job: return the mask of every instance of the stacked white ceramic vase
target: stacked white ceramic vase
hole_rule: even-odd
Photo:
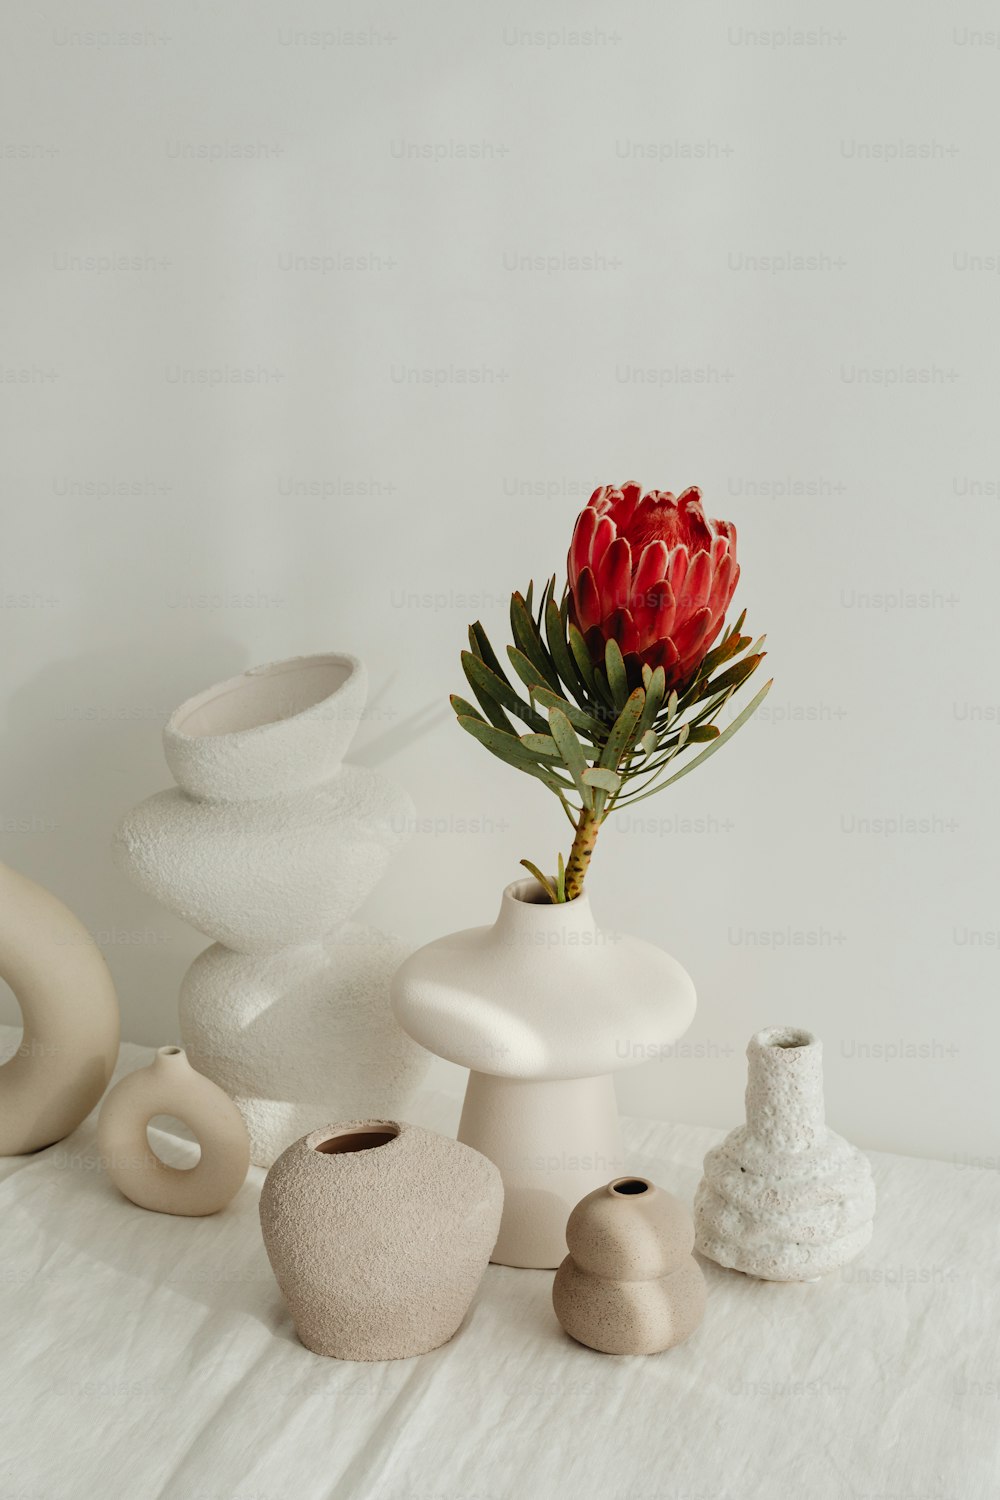
[[[117,862],[142,889],[216,941],[193,962],[182,983],[180,1002],[181,1035],[192,1064],[235,1099],[249,1128],[253,1163],[268,1166],[287,1145],[331,1119],[400,1116],[430,1057],[403,1032],[390,1011],[387,982],[405,953],[394,938],[353,920],[413,827],[410,798],[381,772],[342,762],[365,707],[365,669],[356,658],[330,654],[281,662],[249,671],[186,702],[173,714],[164,731],[165,755],[178,786],[149,797],[124,818],[114,838]]]

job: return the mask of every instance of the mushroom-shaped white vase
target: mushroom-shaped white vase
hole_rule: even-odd
[[[396,972],[392,987],[395,1014],[408,1033],[435,1054],[471,1069],[457,1138],[491,1159],[501,1170],[505,1193],[504,1212],[493,1261],[512,1266],[555,1269],[567,1253],[565,1230],[570,1211],[582,1197],[625,1171],[612,1073],[647,1058],[685,1033],[697,1005],[692,980],[675,960],[650,943],[597,927],[586,894],[560,905],[546,903],[535,880],[523,879],[506,887],[495,925],[466,930],[430,943],[409,957]]]

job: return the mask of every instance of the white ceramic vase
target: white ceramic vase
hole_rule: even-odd
[[[844,1265],[862,1250],[872,1236],[875,1194],[870,1163],[862,1153],[828,1127],[825,1120],[821,1042],[810,1032],[790,1027],[770,1027],[751,1037],[747,1050],[746,1122],[707,1154],[695,1202],[696,1245],[700,1252],[723,1266],[763,1279],[780,1281],[813,1280]]]
[[[523,879],[506,887],[496,923],[438,939],[407,958],[392,980],[395,1012],[405,1029],[433,1053],[471,1069],[458,1137],[497,1163],[504,1181],[504,1212],[493,1261],[510,1266],[556,1268],[566,1255],[565,1227],[571,1210],[582,1197],[625,1171],[612,1073],[649,1057],[684,1033],[693,1018],[696,1003],[693,983],[678,963],[652,944],[597,927],[586,894],[560,906],[544,903],[535,880]]]
[[[341,762],[365,708],[366,678],[362,663],[349,655],[325,654],[256,667],[189,700],[173,713],[164,731],[165,756],[179,786],[152,796],[126,815],[115,835],[116,861],[140,887],[216,941],[191,966],[181,986],[180,1032],[192,1064],[237,1102],[249,1130],[253,1163],[266,1166],[289,1144],[326,1119],[400,1114],[430,1061],[393,1020],[387,984],[403,952],[394,938],[352,920],[409,834],[413,813],[410,798],[381,772]]]

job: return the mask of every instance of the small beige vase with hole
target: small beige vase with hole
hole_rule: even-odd
[[[13,991],[23,1017],[23,1034],[17,1051],[0,1069],[0,1156],[32,1153],[67,1137],[99,1101],[113,1073],[119,1045],[119,1009],[110,972],[96,943],[77,917],[53,894],[5,865],[0,865],[0,977]]]
[[[396,1121],[374,1119],[327,1126],[292,1144],[267,1173],[260,1200],[261,1225],[268,1257],[302,1343],[316,1354],[357,1361],[395,1360],[425,1353],[449,1341],[462,1323],[489,1262],[500,1224],[504,1193],[499,1170],[478,1151],[429,1130]]]
[[[570,1253],[558,1268],[553,1287],[553,1305],[561,1325],[575,1340],[601,1352],[620,1355],[659,1353],[687,1339],[701,1323],[707,1299],[703,1275],[692,1254],[695,1227],[680,1201],[645,1178],[627,1177],[615,1180],[584,1197],[571,1213],[565,1233]]]
[[[98,1145],[102,1164],[120,1191],[136,1205],[152,1211],[181,1216],[203,1216],[217,1213],[229,1203],[245,1180],[250,1162],[249,1136],[239,1110],[222,1089],[194,1070],[180,1047],[160,1047],[152,1064],[127,1075],[110,1091],[102,1107],[98,1125]],[[168,1166],[150,1149],[146,1127],[156,1115],[168,1115],[181,1120],[195,1134],[201,1149],[200,1161],[190,1170]]]

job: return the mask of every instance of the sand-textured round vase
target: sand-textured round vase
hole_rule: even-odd
[[[192,1063],[236,1101],[249,1127],[254,1163],[268,1166],[284,1147],[325,1118],[400,1112],[430,1061],[397,1024],[389,1006],[389,977],[405,951],[393,937],[351,920],[385,872],[412,829],[412,802],[380,771],[341,763],[364,710],[367,674],[355,657],[332,653],[288,660],[247,671],[192,698],[173,713],[164,731],[165,755],[179,786],[148,798],[125,817],[115,834],[115,859],[140,887],[216,941],[193,962],[181,986],[180,1034]]]
[[[526,878],[505,888],[496,924],[455,933],[425,946],[403,963],[392,982],[396,1014],[407,1031],[432,1052],[471,1069],[458,1136],[499,1165],[505,1186],[504,1217],[493,1260],[513,1267],[556,1268],[566,1254],[566,1219],[582,1196],[626,1171],[612,1073],[648,1058],[683,1034],[695,1015],[694,985],[678,963],[655,945],[598,927],[585,894],[559,906],[544,902],[537,882]]]
[[[143,1209],[179,1216],[207,1216],[218,1212],[230,1202],[245,1180],[250,1162],[249,1138],[240,1112],[221,1089],[191,1067],[181,1047],[160,1047],[152,1064],[127,1075],[114,1086],[103,1103],[98,1124],[98,1147],[102,1164],[122,1194]],[[151,1150],[146,1130],[150,1120],[161,1114],[181,1120],[196,1137],[202,1153],[196,1165],[189,1169],[170,1167]]]
[[[20,1007],[24,1029],[16,1054],[0,1067],[0,1155],[29,1154],[63,1139],[78,1126],[103,1095],[115,1067],[119,1042],[119,1012],[115,990],[105,959],[88,931],[61,901],[44,888],[6,866],[0,864],[0,979],[9,985]]]
[[[311,1133],[287,1149],[267,1173],[260,1200],[261,1225],[268,1256],[302,1344],[317,1354],[355,1361],[399,1360],[427,1352],[450,1340],[463,1321],[486,1268],[500,1223],[503,1191],[498,1170],[478,1152],[428,1130],[396,1121],[371,1119],[331,1125]]]
[[[696,1244],[700,1252],[718,1264],[763,1279],[781,1281],[814,1280],[848,1263],[869,1243],[873,1230],[875,1192],[870,1163],[862,1153],[825,1125],[821,1042],[810,1032],[790,1027],[771,1027],[752,1036],[747,1049],[746,1122],[705,1156],[704,1174],[695,1199]]]
[[[569,1252],[556,1274],[553,1286],[553,1306],[563,1329],[577,1341],[599,1351],[618,1355],[657,1354],[687,1339],[701,1323],[707,1294],[702,1273],[693,1256],[694,1228],[689,1214],[680,1201],[644,1177],[628,1177],[615,1180],[585,1197],[572,1212],[565,1231]]]

